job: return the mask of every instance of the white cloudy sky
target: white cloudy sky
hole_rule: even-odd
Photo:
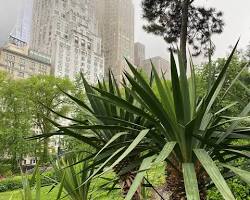
[[[213,40],[217,47],[216,56],[217,57],[225,56],[227,54],[229,46],[235,44],[238,38],[241,37],[240,48],[245,48],[250,41],[250,0],[195,0],[200,4],[206,6],[212,6],[222,11],[223,11],[226,25],[223,34],[220,35],[213,38]],[[135,21],[136,25],[135,26],[135,41],[143,42],[146,46],[147,57],[156,56],[156,55],[167,56],[166,45],[163,40],[163,39],[146,33],[142,30],[142,26],[145,22],[141,18],[141,10],[140,8],[141,0],[134,0],[135,8],[136,12]]]
[[[215,7],[223,12],[226,25],[223,34],[216,36],[213,40],[217,47],[216,57],[224,56],[228,50],[228,46],[235,44],[236,40],[241,37],[240,47],[244,49],[250,40],[250,1],[248,0],[195,0],[200,4],[206,6],[211,6]],[[133,0],[135,5],[135,41],[143,42],[146,46],[146,51],[147,57],[155,56],[159,55],[165,57],[166,57],[167,53],[167,47],[164,41],[159,37],[154,36],[146,33],[142,30],[142,26],[145,22],[141,18],[141,10],[140,8],[141,0]],[[0,46],[8,36],[8,35],[15,23],[17,16],[18,10],[20,9],[22,0],[0,0]]]

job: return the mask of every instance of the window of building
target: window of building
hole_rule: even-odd
[[[91,43],[88,43],[87,47],[89,51],[90,49],[91,51]]]
[[[19,71],[18,76],[24,78],[24,72],[20,72]]]
[[[81,42],[81,46],[85,48],[85,40],[82,39]]]
[[[21,64],[20,65],[20,70],[24,71],[25,69],[25,65]]]
[[[79,40],[79,39],[76,35],[75,40],[75,44],[77,44],[78,46]]]
[[[20,59],[20,64],[24,64],[23,65],[25,64],[25,59],[21,58]]]
[[[7,59],[11,61],[15,61],[15,56],[10,54],[7,54]]]
[[[7,66],[13,68],[14,66],[14,62],[12,61],[7,61]]]

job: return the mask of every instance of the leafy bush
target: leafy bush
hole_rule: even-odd
[[[11,168],[12,170],[11,164],[0,164],[0,176],[5,176],[3,177],[7,176],[5,177],[10,176],[12,175],[12,173]]]
[[[235,179],[231,179],[233,180],[228,181],[228,184],[231,189],[237,200],[250,200],[250,186],[247,185],[240,181],[241,180]],[[210,200],[223,200],[223,198],[219,192],[216,188],[211,188],[213,189],[209,190],[207,199]]]
[[[0,183],[0,192],[12,191],[18,189],[19,189],[23,187],[22,182],[22,177],[20,176],[17,176],[13,177],[1,180]],[[53,173],[49,171],[49,172],[44,173],[41,180],[42,186],[50,185],[54,182],[50,179],[54,179],[55,176],[54,173]]]
[[[6,192],[4,191],[14,190],[22,188],[22,181],[20,176],[18,176],[16,177],[8,178],[1,181],[0,182],[0,192]]]

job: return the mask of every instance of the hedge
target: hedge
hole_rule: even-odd
[[[19,189],[23,187],[22,182],[22,177],[20,176],[14,176],[16,177],[7,178],[0,181],[0,192],[12,191],[15,190]],[[54,173],[50,172],[47,172],[43,174],[45,176],[42,176],[42,186],[47,186],[53,184],[53,181],[51,179],[55,180],[55,176]],[[50,179],[47,178],[46,177],[52,178]]]

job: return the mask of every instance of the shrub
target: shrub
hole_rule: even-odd
[[[22,177],[20,176],[14,176],[16,177],[7,178],[0,181],[0,192],[12,191],[15,190],[19,189],[23,187],[22,182]],[[53,184],[54,182],[51,180],[55,178],[55,177],[54,173],[50,171],[43,173],[43,174],[41,182],[42,186],[45,186]]]
[[[0,176],[2,176],[7,177],[12,175],[12,173],[11,168],[12,170],[11,164],[0,164]]]
[[[250,200],[250,186],[249,186],[246,184],[237,179],[233,179],[229,181],[228,180],[228,184],[231,189],[237,200]],[[208,200],[223,200],[223,198],[219,192],[216,188],[212,188],[212,189],[208,191]]]

